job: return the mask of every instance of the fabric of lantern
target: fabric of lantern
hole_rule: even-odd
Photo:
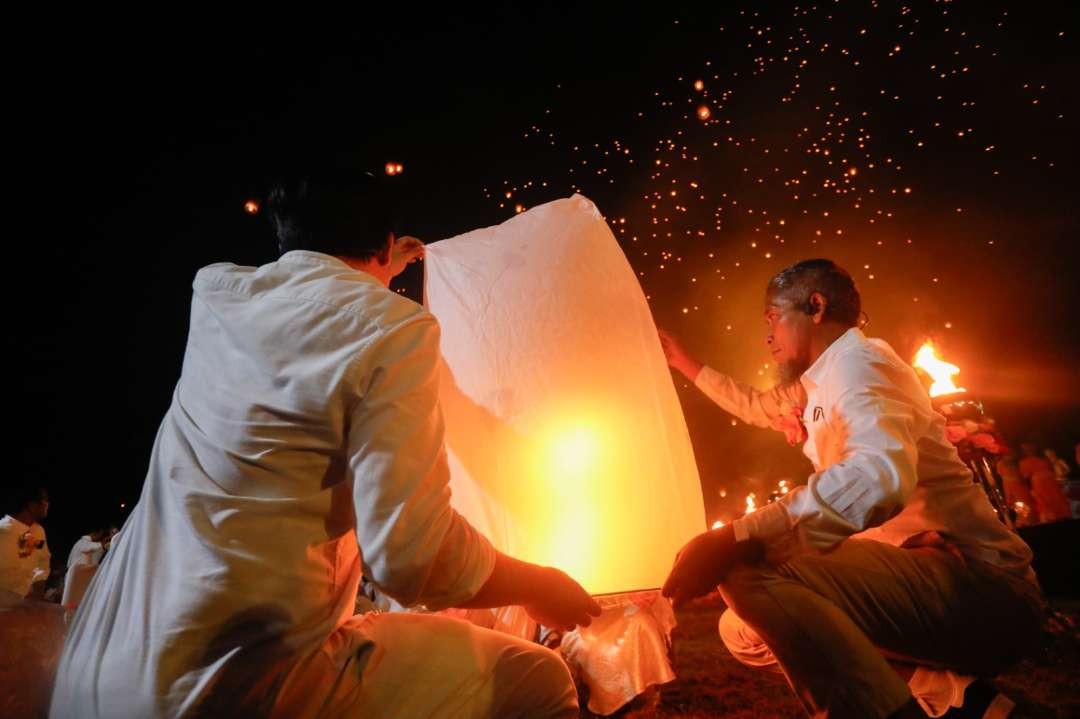
[[[564,569],[593,594],[641,590],[661,586],[681,545],[705,528],[703,499],[687,428],[646,298],[627,260],[595,205],[577,195],[533,208],[497,226],[474,231],[427,246],[425,304],[440,322],[444,369],[440,391],[445,422],[454,505],[501,550],[519,558]]]

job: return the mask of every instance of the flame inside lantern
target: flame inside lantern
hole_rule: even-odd
[[[755,493],[749,493],[746,498],[746,505],[745,514],[749,514],[757,510],[757,502]]]
[[[946,362],[939,357],[932,342],[928,340],[921,346],[914,359],[913,366],[924,371],[933,380],[928,394],[933,397],[954,393],[966,392],[966,388],[958,387],[951,378],[959,372],[959,366]]]
[[[726,525],[723,521],[718,519],[719,520],[714,521],[711,526],[712,529],[717,529],[721,528]]]

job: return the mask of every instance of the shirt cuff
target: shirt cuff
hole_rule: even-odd
[[[716,386],[716,376],[718,372],[712,368],[703,364],[701,369],[698,373],[694,380],[694,384],[698,389],[707,394],[711,394],[710,391]]]
[[[732,528],[736,542],[742,542],[746,541],[750,538],[749,531],[743,518],[739,518],[732,521]]]
[[[767,541],[790,531],[792,523],[786,508],[782,502],[775,502],[731,522],[736,542],[746,541],[751,538]]]
[[[496,552],[489,540],[462,517],[454,512],[453,521],[441,547],[418,602],[433,611],[454,607],[476,595],[489,579],[495,568]]]

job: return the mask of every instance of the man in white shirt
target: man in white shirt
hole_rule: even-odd
[[[1038,633],[1043,599],[1030,566],[1031,552],[1021,539],[1003,526],[944,434],[944,418],[936,412],[913,370],[884,341],[867,339],[857,327],[862,303],[850,275],[829,260],[806,260],[779,273],[769,284],[766,296],[767,345],[781,372],[781,387],[760,394],[702,366],[669,337],[664,342],[670,362],[725,408],[761,426],[778,426],[785,415],[802,416],[804,451],[816,469],[805,486],[723,528],[700,535],[681,550],[663,591],[680,603],[718,587],[729,608],[719,623],[721,636],[734,655],[748,665],[780,668],[810,715],[839,717],[938,716],[963,706],[968,716],[1007,708],[1008,699],[951,672],[952,686],[928,691],[920,685],[940,683],[927,666],[990,676],[1020,656]]]
[[[259,268],[219,264],[200,269],[195,279],[189,335],[182,373],[155,444],[142,496],[107,555],[77,613],[61,660],[50,712],[52,717],[313,716],[526,716],[577,717],[577,698],[568,670],[556,654],[535,644],[444,617],[418,614],[352,614],[362,573],[402,604],[432,608],[521,605],[543,625],[566,628],[588,622],[600,609],[576,582],[558,570],[522,562],[501,554],[451,507],[442,419],[438,410],[439,326],[424,308],[388,289],[390,279],[423,253],[419,240],[392,236],[386,201],[371,178],[362,176],[303,181],[276,189],[269,200],[282,258]]]
[[[66,567],[61,604],[65,609],[72,610],[77,608],[105,552],[108,542],[117,530],[113,528],[96,530],[76,541],[70,552]]]
[[[46,533],[40,522],[47,516],[49,507],[48,494],[44,488],[32,487],[18,490],[12,500],[13,514],[4,516],[0,521],[0,591],[9,593],[6,599],[41,598],[50,572],[50,554],[46,540]]]

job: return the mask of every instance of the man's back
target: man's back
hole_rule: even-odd
[[[399,329],[411,323],[435,327],[423,309],[329,256],[295,251],[260,269],[217,264],[204,269],[195,278],[190,331],[182,374],[156,440],[143,495],[94,580],[78,612],[60,665],[52,716],[133,716],[174,715],[239,700],[244,691],[274,695],[258,678],[278,676],[299,652],[318,646],[352,612],[361,571],[353,503],[353,473],[348,460],[350,422],[367,386],[398,353],[417,349]]]

